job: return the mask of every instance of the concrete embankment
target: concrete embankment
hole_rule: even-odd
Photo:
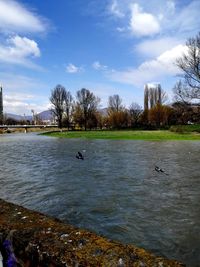
[[[86,266],[97,267],[124,267],[128,266],[139,267],[176,267],[185,266],[175,261],[158,257],[144,250],[131,245],[125,245],[112,241],[85,230],[76,228],[70,225],[65,224],[58,220],[44,215],[38,212],[32,211],[0,199],[0,249],[4,262],[4,266],[55,266],[82,267]]]

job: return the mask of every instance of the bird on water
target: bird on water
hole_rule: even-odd
[[[157,173],[162,173],[166,175],[168,175],[165,171],[157,166],[155,166],[155,171],[159,172]]]
[[[78,151],[77,155],[76,153],[76,158],[79,159],[84,160],[84,157],[81,152]]]

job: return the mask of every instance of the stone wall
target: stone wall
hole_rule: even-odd
[[[85,230],[76,228],[70,225],[65,224],[58,220],[44,215],[38,212],[32,211],[0,199],[0,250],[3,257],[4,266],[22,266],[26,267],[47,266],[83,267],[87,266],[96,267],[124,267],[128,266],[143,267],[176,267],[185,266],[175,261],[158,257],[144,250],[131,245],[124,245],[107,239]]]

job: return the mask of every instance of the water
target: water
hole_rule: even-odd
[[[12,134],[0,136],[0,197],[4,199],[47,214],[57,217],[74,225],[88,229],[112,239],[134,244],[145,248],[158,255],[176,259],[185,263],[189,266],[200,266],[200,156],[200,142],[163,142],[96,140],[65,139],[51,138],[34,134]],[[154,170],[155,164],[167,171],[169,175],[159,174]],[[84,161],[75,159],[76,151],[82,151],[85,157]]]

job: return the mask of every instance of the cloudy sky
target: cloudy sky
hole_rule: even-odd
[[[174,63],[176,58],[186,51],[185,43],[188,38],[196,35],[200,28],[200,1],[176,0],[64,0],[50,0],[46,1],[36,0],[0,0],[0,82],[3,86],[4,94],[4,112],[30,115],[33,108],[37,113],[49,107],[49,97],[52,89],[58,84],[62,84],[75,96],[76,91],[82,88],[89,89],[102,99],[102,107],[106,107],[108,95],[119,94],[122,98],[124,104],[128,107],[133,101],[143,105],[143,91],[145,83],[159,82],[164,90],[171,96],[171,90],[178,77],[179,71]]]

